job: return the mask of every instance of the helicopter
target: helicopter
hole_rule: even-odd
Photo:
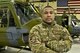
[[[27,46],[28,45],[29,47],[28,37],[29,39],[29,32],[32,27],[37,24],[41,23],[41,17],[40,19],[41,15],[39,9],[36,7],[35,7],[33,3],[35,2],[33,1],[32,2],[30,1],[29,3],[29,0],[0,0],[0,48],[4,47],[5,46],[18,47],[23,46]],[[56,20],[58,24],[62,25],[62,26],[67,28],[70,33],[73,39],[75,36],[79,37],[80,29],[78,24],[78,27],[75,27],[74,23],[80,20],[76,19],[75,15],[73,20],[73,18],[71,18],[70,14],[69,16],[65,15],[67,16],[63,15],[65,14],[64,12],[62,16],[54,16],[56,17],[55,20]],[[35,1],[36,2],[45,2],[47,1]],[[47,2],[49,2],[54,1],[56,0],[51,0]],[[67,23],[63,25],[62,24],[62,23]],[[66,16],[67,19],[65,19]]]
[[[80,39],[80,20],[73,14],[77,13],[74,11],[74,13],[69,13],[67,14],[64,10],[62,16],[56,16],[56,19],[55,19],[58,24],[63,26],[63,27],[67,28],[69,32],[71,35],[71,36],[73,39],[78,38]]]
[[[29,3],[29,0],[0,0],[0,48],[4,47],[5,46],[17,47],[24,46],[29,46],[28,38],[29,36],[29,32],[32,27],[37,24],[41,23],[41,17],[40,19],[41,15],[38,8],[33,5],[34,4],[31,4],[35,2],[33,0],[32,2],[30,1]],[[36,2],[46,2],[46,0],[44,1],[35,1]],[[50,2],[54,0],[49,0],[51,1],[47,1]]]
[[[19,7],[16,7],[16,5],[9,0],[0,0],[0,47],[4,47],[4,46],[15,46],[16,47],[16,46],[26,46],[28,44],[28,34],[29,34],[29,28],[30,28],[30,26],[28,26],[29,24],[28,24],[28,21],[29,19],[28,18],[25,18],[26,16],[22,12],[20,9],[18,9],[19,10],[19,13],[17,13],[18,11],[15,9]],[[27,23],[26,25],[23,21],[26,21]],[[19,15],[22,15],[23,17],[21,17]],[[33,27],[34,23],[32,24]],[[19,14],[19,13],[22,13],[22,14]],[[39,21],[36,21],[39,22]],[[29,28],[26,28],[29,27]],[[34,21],[34,20],[33,20]],[[30,21],[29,22],[30,22]],[[36,24],[36,23],[35,24]],[[24,24],[25,24],[25,25]],[[27,24],[28,24],[28,25]]]

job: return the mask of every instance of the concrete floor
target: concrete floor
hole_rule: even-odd
[[[79,39],[75,39],[74,41],[71,49],[68,53],[80,53],[80,40]]]
[[[1,53],[31,53],[31,51],[26,50],[22,50],[19,52],[17,52],[21,49],[10,47],[8,47],[7,50],[4,50],[0,52]]]
[[[74,40],[71,50],[68,52],[66,53],[80,53],[80,41],[78,40]],[[0,52],[1,53],[17,53],[20,49],[9,47],[8,48],[8,49]],[[30,51],[26,50],[22,50],[18,53],[33,53]]]

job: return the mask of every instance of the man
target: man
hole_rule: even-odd
[[[66,52],[70,50],[72,44],[72,40],[69,33],[66,28],[64,28],[61,26],[60,26],[57,24],[56,23],[54,20],[54,16],[55,18],[54,14],[54,10],[51,6],[47,6],[43,8],[41,12],[42,12],[42,23],[35,26],[31,29],[29,36],[29,42],[31,49],[33,53],[62,53]]]

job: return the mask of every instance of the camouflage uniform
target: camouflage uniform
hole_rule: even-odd
[[[54,22],[50,25],[47,24],[43,22],[42,23],[35,26],[31,29],[29,36],[29,42],[31,49],[33,53],[62,53],[66,52],[70,50],[72,44],[72,40],[69,33],[66,28],[64,28],[61,26],[60,26]]]

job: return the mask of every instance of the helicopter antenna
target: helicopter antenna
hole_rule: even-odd
[[[47,4],[48,7],[49,5],[49,0],[46,0]]]

